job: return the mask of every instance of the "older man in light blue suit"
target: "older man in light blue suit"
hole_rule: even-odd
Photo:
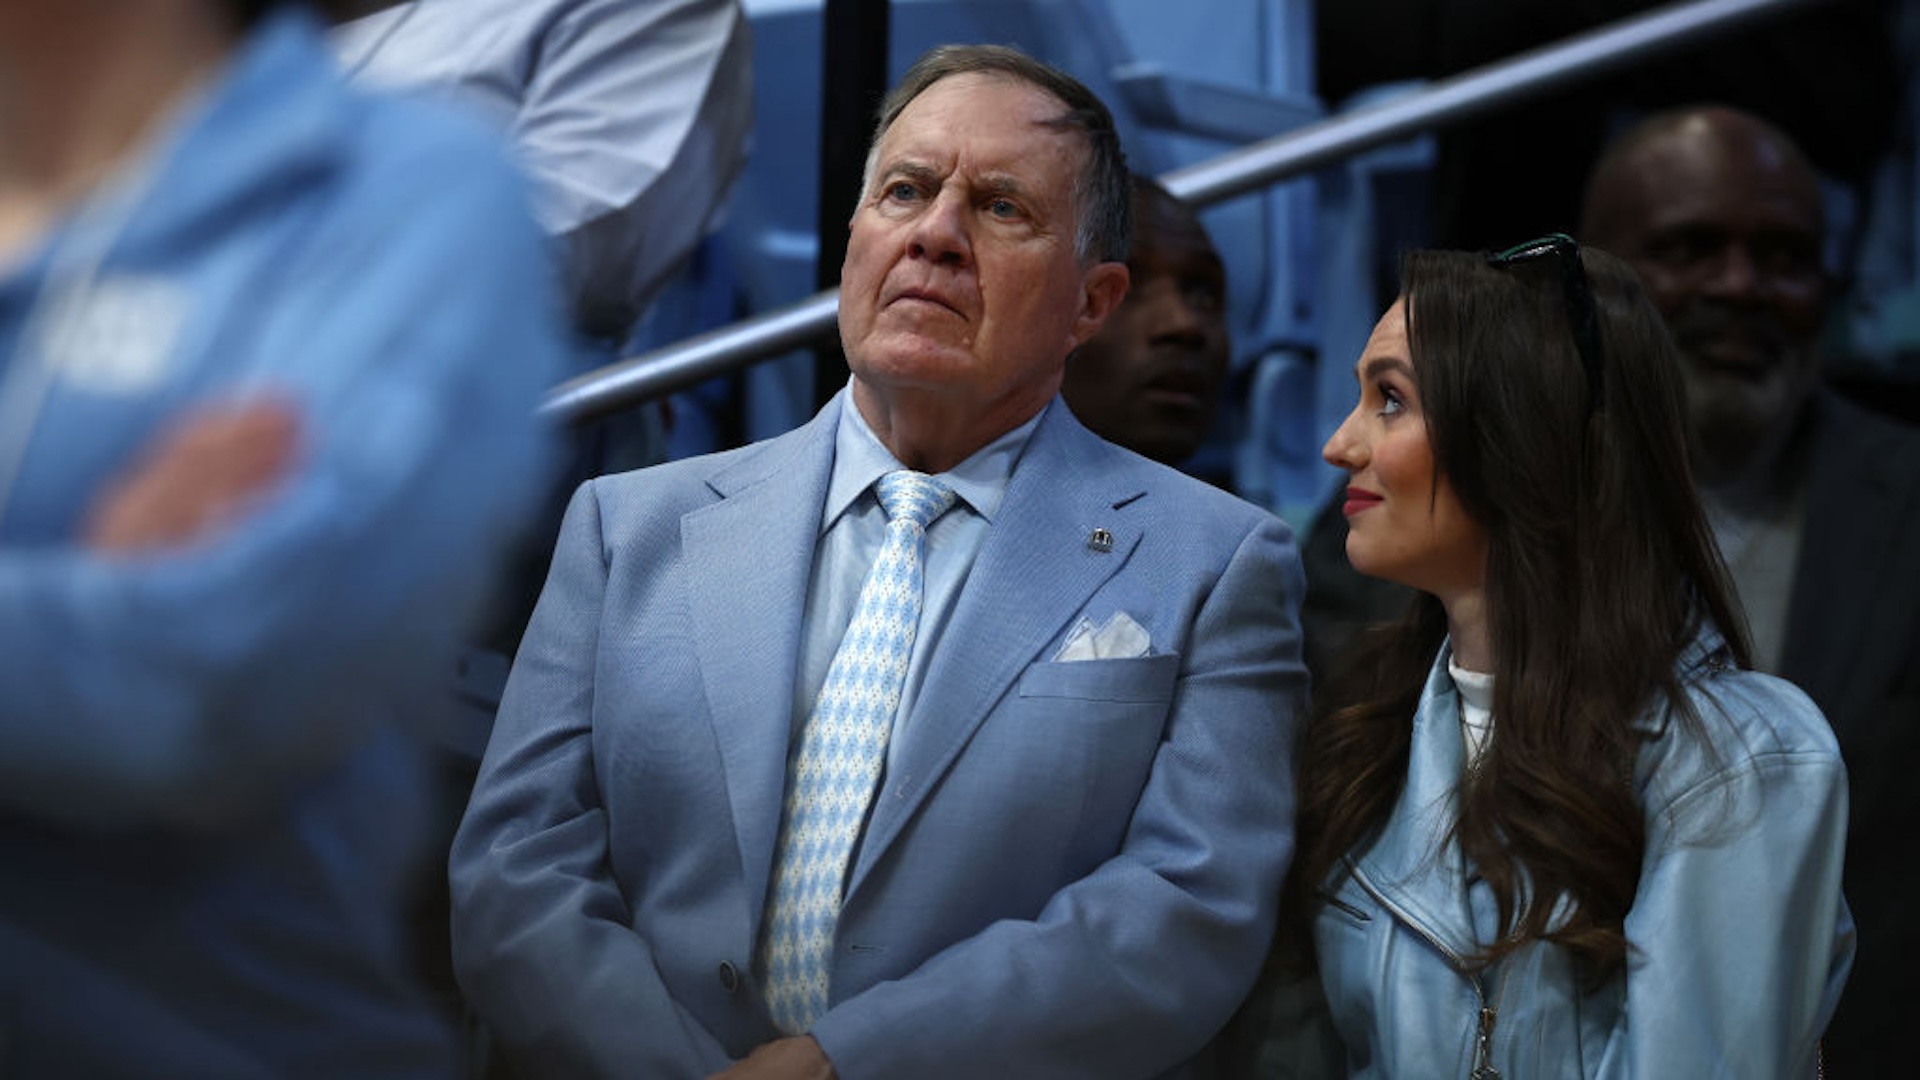
[[[1091,436],[1056,398],[1064,363],[1125,295],[1128,186],[1110,116],[1079,83],[1008,50],[966,46],[924,56],[883,108],[841,283],[841,328],[854,379],[808,426],[760,445],[589,483],[576,496],[453,855],[455,956],[462,983],[503,1049],[538,1076],[938,1078],[1177,1075],[1228,1018],[1260,967],[1292,845],[1289,740],[1305,689],[1295,612],[1302,585],[1289,531],[1261,510]],[[903,476],[952,506],[897,547],[888,486]],[[875,564],[907,566],[903,621],[871,621]],[[826,931],[809,938],[792,916],[805,874],[825,863]],[[847,692],[849,655],[891,655],[883,690]],[[860,726],[836,708],[844,696],[884,713],[875,740],[827,738]],[[821,783],[856,760],[870,779],[821,797]],[[814,827],[829,803],[850,827]]]

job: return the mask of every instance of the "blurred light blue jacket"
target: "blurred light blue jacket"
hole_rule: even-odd
[[[432,776],[416,738],[447,693],[455,647],[520,516],[536,500],[551,454],[532,408],[568,362],[551,270],[517,178],[490,136],[423,106],[373,99],[341,88],[315,22],[295,12],[270,18],[124,174],[119,196],[94,200],[0,276],[0,474],[18,468],[0,514],[0,1076],[431,1076],[452,1072],[455,1032],[425,996],[405,916],[440,868]],[[86,510],[143,445],[189,409],[256,395],[289,401],[302,423],[293,474],[235,526],[183,550],[138,558],[103,559],[77,546]]]

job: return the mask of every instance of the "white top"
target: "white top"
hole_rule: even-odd
[[[1460,667],[1450,658],[1447,667],[1459,693],[1462,734],[1465,746],[1467,767],[1471,769],[1477,766],[1490,740],[1493,723],[1491,712],[1494,690],[1494,677],[1491,673],[1475,672]]]

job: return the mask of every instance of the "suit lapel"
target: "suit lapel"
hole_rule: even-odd
[[[1098,588],[1126,562],[1142,533],[1120,508],[1142,494],[1141,486],[1116,486],[1112,472],[1087,467],[1116,452],[1085,430],[1057,400],[1042,420],[1011,477],[1000,512],[981,547],[950,622],[938,644],[867,827],[846,892],[849,897],[953,763],[977,729],[1029,664],[1038,661]],[[1095,528],[1105,528],[1112,536],[1111,550],[1096,551],[1088,539]]]
[[[802,617],[839,417],[839,404],[830,404],[809,424],[722,468],[707,481],[721,499],[682,518],[682,540],[687,558],[691,624],[711,721],[719,745],[755,931],[769,876],[783,798]]]

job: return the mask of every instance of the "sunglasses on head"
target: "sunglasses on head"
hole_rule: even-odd
[[[1596,305],[1577,241],[1563,233],[1553,233],[1485,256],[1489,267],[1502,268],[1543,258],[1556,258],[1560,264],[1564,298],[1569,326],[1589,383],[1589,415],[1604,408],[1603,358]]]

